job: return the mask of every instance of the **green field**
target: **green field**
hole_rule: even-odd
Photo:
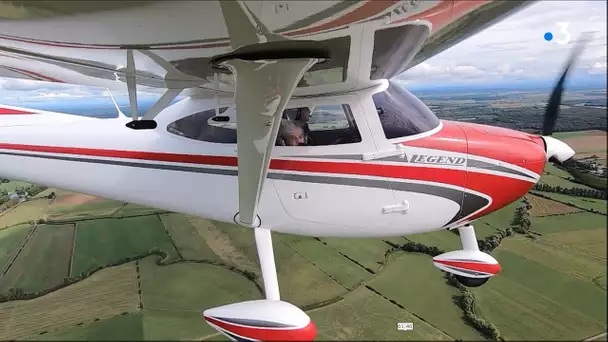
[[[280,284],[281,296],[285,300],[299,306],[313,305],[320,302],[334,298],[347,292],[346,288],[278,239],[274,237],[273,242],[275,260]],[[230,245],[236,250],[242,252],[247,261],[259,270],[258,259],[253,232],[249,229],[227,224],[216,223],[217,228],[228,240]],[[233,263],[237,266],[242,267],[241,263]]]
[[[15,181],[11,180],[10,182],[6,183],[0,183],[0,189],[6,190],[8,193],[12,192],[18,187],[25,187],[30,185],[31,184],[26,182],[20,181]]]
[[[545,196],[557,201],[565,203],[570,203],[575,205],[581,208],[590,209],[596,210],[603,213],[607,213],[607,201],[605,200],[590,198],[571,196],[563,194],[558,193],[544,192],[540,192]]]
[[[254,283],[241,274],[231,271],[223,267],[199,263],[179,263],[166,266],[159,266],[155,264],[154,258],[146,258],[140,262],[140,269],[143,307],[152,310],[186,311],[199,313],[202,309],[231,303],[246,300],[260,299],[262,295],[257,288]]]
[[[369,283],[378,292],[402,305],[408,311],[452,337],[467,340],[484,340],[484,337],[464,322],[461,317],[463,311],[452,302],[453,297],[459,295],[459,291],[447,284],[442,271],[433,267],[431,257],[423,254],[399,252],[389,258],[389,262],[380,275]],[[421,295],[421,293],[433,293],[432,305],[429,305],[429,297]],[[408,273],[415,270],[415,276],[407,276]]]
[[[376,271],[381,267],[385,257],[385,251],[390,247],[382,240],[387,240],[397,244],[404,244],[407,240],[402,237],[397,237],[390,239],[367,238],[361,239],[356,239],[352,238],[348,239],[340,238],[322,238],[321,240],[326,243],[331,248],[347,256],[367,268]]]
[[[569,178],[573,177],[566,171],[557,167],[551,163],[547,163],[544,169],[545,173],[549,173],[549,174],[564,178]]]
[[[298,239],[297,241],[287,239],[288,235],[280,236],[279,239],[307,260],[324,272],[331,275],[338,282],[345,287],[351,289],[361,282],[372,275],[364,269],[364,268],[351,261],[335,250],[326,246],[321,242],[311,238]]]
[[[539,217],[535,217],[531,218],[531,229],[542,234],[547,234],[568,231],[578,231],[606,227],[606,216],[585,212],[579,212],[566,215]]]
[[[4,268],[8,262],[12,259],[14,255],[17,251],[30,231],[31,227],[29,224],[23,224],[0,230],[0,278]]]
[[[52,332],[76,328],[85,324],[114,317],[126,312],[137,312],[138,300],[136,269],[134,262],[116,267],[106,268],[79,282],[52,292],[44,296],[28,300],[11,301],[0,304],[0,340],[26,340],[31,337]],[[114,333],[106,332],[108,335]]]
[[[144,340],[163,341],[180,339],[185,340],[193,340],[203,337],[211,337],[215,341],[229,341],[228,339],[209,326],[204,320],[200,312],[153,310],[143,309],[143,324]]]
[[[495,229],[501,229],[503,230],[511,226],[511,222],[515,211],[517,207],[521,202],[521,200],[518,200],[494,212],[475,221],[476,222],[485,223],[487,225]],[[477,232],[477,226],[481,226],[479,223],[476,225],[474,225]]]
[[[61,340],[227,340],[203,321],[201,309],[264,297],[255,283],[230,267],[255,272],[258,285],[262,285],[257,251],[252,230],[232,225],[122,202],[96,199],[56,189],[49,189],[59,194],[50,207],[47,200],[31,201],[12,216],[0,216],[0,267],[12,259],[30,231],[28,224],[1,229],[8,222],[29,222],[45,215],[62,224],[44,224],[37,227],[4,277],[0,276],[0,294],[12,287],[20,287],[27,292],[43,290],[59,283],[69,274],[73,276],[158,248],[167,252],[170,265],[158,264],[158,256],[152,256],[120,266],[103,269],[72,285],[37,299],[0,303],[0,339]],[[409,240],[449,251],[461,248],[457,234],[442,230],[436,232],[389,238],[350,239],[305,237],[285,234],[272,234],[282,300],[305,308],[317,327],[317,340],[486,340],[484,336],[464,320],[462,309],[454,303],[460,296],[459,290],[447,284],[442,272],[433,266],[429,255],[396,251],[385,260],[385,252],[391,248],[385,241],[401,244]],[[504,239],[492,254],[501,264],[503,271],[483,286],[471,290],[476,299],[475,314],[496,326],[505,340],[581,340],[606,330],[606,216],[584,212],[558,216],[531,218],[532,230],[541,234],[534,239],[517,234]],[[518,201],[474,222],[477,238],[482,239],[510,226]],[[397,331],[397,322],[414,323],[414,331]],[[547,171],[556,177],[563,176],[562,171],[548,164]],[[582,199],[565,196],[570,201]]]
[[[472,290],[476,299],[476,312],[494,324],[506,340],[526,340],[530,341],[553,340],[580,340],[585,337],[601,332],[605,329],[605,325],[594,321],[572,309],[546,297],[541,293],[535,292],[504,276],[497,276],[483,286]]]
[[[0,213],[0,229],[18,224],[25,223],[37,220],[43,216],[48,207],[49,200],[45,199],[37,199],[28,201],[21,203],[14,207],[4,212]]]
[[[8,292],[10,288],[20,288],[29,293],[36,292],[61,284],[64,278],[68,276],[69,272],[70,259],[74,237],[74,224],[66,225],[39,225],[34,232],[23,249],[18,255],[16,259],[5,275],[0,278],[0,293],[4,293]]]
[[[147,253],[151,248],[156,247],[168,253],[170,260],[177,258],[177,254],[160,220],[156,215],[118,219],[102,219],[78,222],[76,232],[76,241],[72,264],[71,275],[77,275],[86,272],[99,266],[114,263],[126,257]]]
[[[578,252],[598,257],[604,259],[607,257],[606,248],[607,241],[606,240],[606,227],[586,230],[583,235],[577,231],[570,231],[548,234],[543,235],[543,240],[556,243],[569,248],[574,249]]]
[[[366,288],[362,287],[347,295],[343,300],[328,306],[310,311],[309,315],[317,327],[317,340],[344,340],[348,341],[361,340],[434,340],[453,340],[444,333],[426,323],[407,311],[400,308]],[[397,322],[404,322],[413,323],[414,331],[398,331]]]
[[[576,249],[577,245],[572,243],[572,241],[566,241],[562,238],[559,242],[554,239],[543,237],[534,240],[519,236],[510,239],[506,239],[500,246],[500,251],[507,251],[561,272],[569,275],[574,278],[591,283],[596,278],[606,274],[606,260],[600,256],[593,255],[586,250],[580,248]],[[602,243],[605,249],[606,243],[605,229],[604,236],[599,236],[599,234],[589,234],[589,235],[598,239],[598,245]],[[550,238],[552,235],[567,234],[571,238],[573,232],[567,232],[546,235]],[[577,232],[577,236],[587,237],[589,233],[581,234]]]
[[[170,214],[164,214],[160,215],[161,220],[176,246],[184,259],[191,260],[213,260],[218,261],[220,260],[207,244],[203,237],[198,233],[194,226],[190,223],[185,215],[172,213]]]
[[[138,216],[154,214],[159,213],[164,213],[167,211],[159,209],[145,206],[133,204],[127,204],[122,206],[115,212],[114,217],[125,217]]]
[[[113,341],[128,340],[135,341],[144,339],[141,313],[130,313],[125,315],[121,315],[80,326],[75,328],[65,329],[59,331],[37,336],[31,339],[39,341]]]
[[[507,339],[545,340],[550,339],[579,339],[600,332],[606,328],[606,314],[605,310],[606,292],[593,284],[573,278],[557,270],[547,267],[542,264],[501,249],[495,254],[503,269],[500,275],[489,281],[486,285],[472,290],[478,300],[477,307],[479,313],[491,321]]]
[[[69,195],[74,194],[76,193],[66,190],[59,189],[53,188],[48,188],[46,189],[34,196],[34,198],[38,198],[45,197],[54,192],[56,196]]]
[[[497,258],[499,259],[504,270],[503,276],[508,278],[533,291],[538,293],[547,298],[560,303],[574,311],[578,312],[599,323],[606,322],[606,291],[590,283],[569,277],[557,270],[547,267],[543,264],[533,262],[518,255],[505,251],[500,250],[497,254]],[[533,277],[529,276],[532,274],[536,275]],[[576,292],[575,296],[571,295]],[[546,286],[550,284],[553,286]]]
[[[584,136],[590,133],[595,131],[574,131],[572,132],[554,132],[553,135],[556,139],[560,139],[569,138],[575,137]]]
[[[46,217],[47,220],[52,221],[65,222],[104,217],[112,217],[115,212],[125,205],[124,202],[109,200],[98,201],[76,205],[66,204],[60,204],[60,198],[58,196],[48,210]]]

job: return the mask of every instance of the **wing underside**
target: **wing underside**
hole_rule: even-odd
[[[133,77],[137,85],[155,88],[200,89],[234,92],[235,86],[231,72],[214,70],[208,61],[214,56],[232,51],[236,48],[230,44],[231,36],[222,15],[219,1],[167,1],[85,2],[47,1],[43,2],[13,1],[6,3],[2,2],[4,17],[0,16],[0,77],[6,77],[93,86],[125,90],[128,77]],[[502,18],[528,1],[373,1],[362,1],[298,1],[281,3],[273,1],[244,1],[247,8],[268,30],[289,38],[322,41],[331,49],[332,60],[312,67],[304,74],[293,96],[352,90],[368,86],[376,78],[390,78],[467,37],[494,20]],[[133,56],[134,69],[127,68],[129,53]],[[388,56],[393,56],[389,67],[385,61]]]

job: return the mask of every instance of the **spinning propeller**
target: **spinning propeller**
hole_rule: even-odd
[[[575,151],[565,143],[552,137],[551,136],[554,130],[559,113],[564,86],[565,81],[572,66],[580,55],[587,40],[585,35],[582,39],[578,40],[575,45],[567,64],[559,80],[555,86],[552,92],[545,110],[543,125],[541,135],[545,142],[546,147],[547,159],[551,161],[555,161],[562,163],[574,156]]]

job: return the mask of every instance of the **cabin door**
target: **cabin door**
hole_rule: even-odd
[[[394,196],[385,178],[378,175],[379,166],[363,161],[362,155],[375,152],[375,146],[357,96],[349,95],[315,99],[298,99],[291,101],[286,112],[292,121],[308,121],[304,128],[306,139],[294,139],[302,143],[298,146],[291,146],[295,140],[288,136],[283,137],[279,134],[280,144],[289,144],[275,147],[268,177],[272,179],[281,201],[288,215],[298,220],[344,227],[355,230],[377,229],[385,225],[382,219],[382,205],[395,202]],[[303,133],[299,128],[295,128],[296,135]],[[287,124],[288,128],[293,129],[293,125]]]

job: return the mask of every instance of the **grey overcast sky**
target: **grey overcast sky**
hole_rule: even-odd
[[[606,39],[607,1],[595,0],[593,1],[541,1],[533,4],[514,14],[503,21],[475,35],[419,65],[399,76],[406,84],[415,85],[434,83],[465,83],[504,82],[513,80],[555,79],[568,58],[573,43],[560,45],[556,42],[564,39],[558,22],[568,23],[568,30],[574,42],[582,32],[592,32],[592,39],[587,45],[577,64],[576,77],[606,74]],[[552,32],[554,37],[551,41],[546,41],[543,36],[547,32]]]
[[[432,58],[399,76],[402,81],[409,85],[417,86],[431,84],[499,83],[514,80],[555,79],[568,57],[572,43],[561,45],[556,42],[563,39],[558,23],[563,22],[568,23],[568,31],[574,41],[582,32],[593,31],[593,38],[578,62],[574,77],[606,77],[606,38],[607,2],[603,0],[592,1],[541,1],[531,5],[508,18]],[[49,100],[73,97],[102,96],[106,93],[103,89],[69,85],[44,83],[21,80],[0,78],[0,101],[4,102]],[[549,43],[542,38],[546,32],[553,32],[554,38]]]

